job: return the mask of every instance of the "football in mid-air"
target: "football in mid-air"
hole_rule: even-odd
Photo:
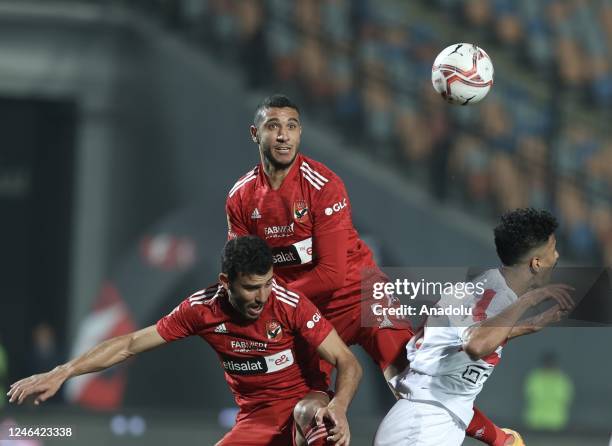
[[[447,47],[441,51],[434,61],[432,69],[432,81],[434,89],[449,103],[463,105],[469,105],[477,103],[484,99],[493,85],[494,71],[492,61],[486,52],[474,44],[466,43],[458,43]]]

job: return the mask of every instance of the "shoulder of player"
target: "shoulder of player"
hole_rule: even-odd
[[[222,285],[218,283],[216,283],[204,289],[198,291],[189,296],[185,301],[187,303],[193,308],[198,308],[205,311],[209,310],[218,303],[218,300],[224,292],[224,289]]]
[[[318,191],[324,190],[325,187],[329,188],[330,185],[342,184],[342,181],[338,175],[322,163],[302,155],[298,161],[299,165],[297,166],[299,169],[301,178],[312,188]]]
[[[256,166],[244,175],[239,178],[230,189],[228,193],[228,200],[233,198],[238,195],[239,191],[245,190],[245,186],[249,184],[253,184],[257,177],[259,169],[259,165]]]
[[[274,278],[272,284],[272,296],[274,297],[276,304],[282,308],[286,311],[292,311],[296,309],[304,298],[304,296],[299,292],[290,288],[281,280],[277,278]]]

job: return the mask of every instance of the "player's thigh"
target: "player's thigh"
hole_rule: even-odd
[[[319,427],[316,426],[315,417],[316,411],[321,408],[327,406],[330,400],[333,396],[333,392],[315,391],[311,391],[302,399],[297,403],[294,409],[293,414],[294,421],[293,426],[294,446],[305,446],[307,442],[306,438],[312,439],[319,434]],[[321,426],[321,434],[325,434],[325,426]]]
[[[430,404],[399,399],[382,421],[377,431],[374,442],[374,446],[458,446],[462,444],[465,434],[464,429],[448,411],[442,407]]]
[[[265,407],[259,408],[239,418],[239,421],[235,425],[215,446],[258,446],[262,445],[277,446],[284,446],[292,444],[293,422],[293,410],[298,400],[279,400],[271,403]]]

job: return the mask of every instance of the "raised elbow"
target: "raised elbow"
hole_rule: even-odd
[[[471,339],[463,345],[463,349],[466,353],[472,360],[476,361],[486,356],[487,356],[488,352],[486,351],[486,347],[483,343],[476,339]]]

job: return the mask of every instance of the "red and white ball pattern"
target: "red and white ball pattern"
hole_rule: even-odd
[[[449,103],[463,105],[469,105],[477,103],[485,98],[493,84],[494,72],[492,61],[486,52],[474,44],[464,43],[458,43],[445,48],[435,59],[432,69],[432,83],[435,90]]]

